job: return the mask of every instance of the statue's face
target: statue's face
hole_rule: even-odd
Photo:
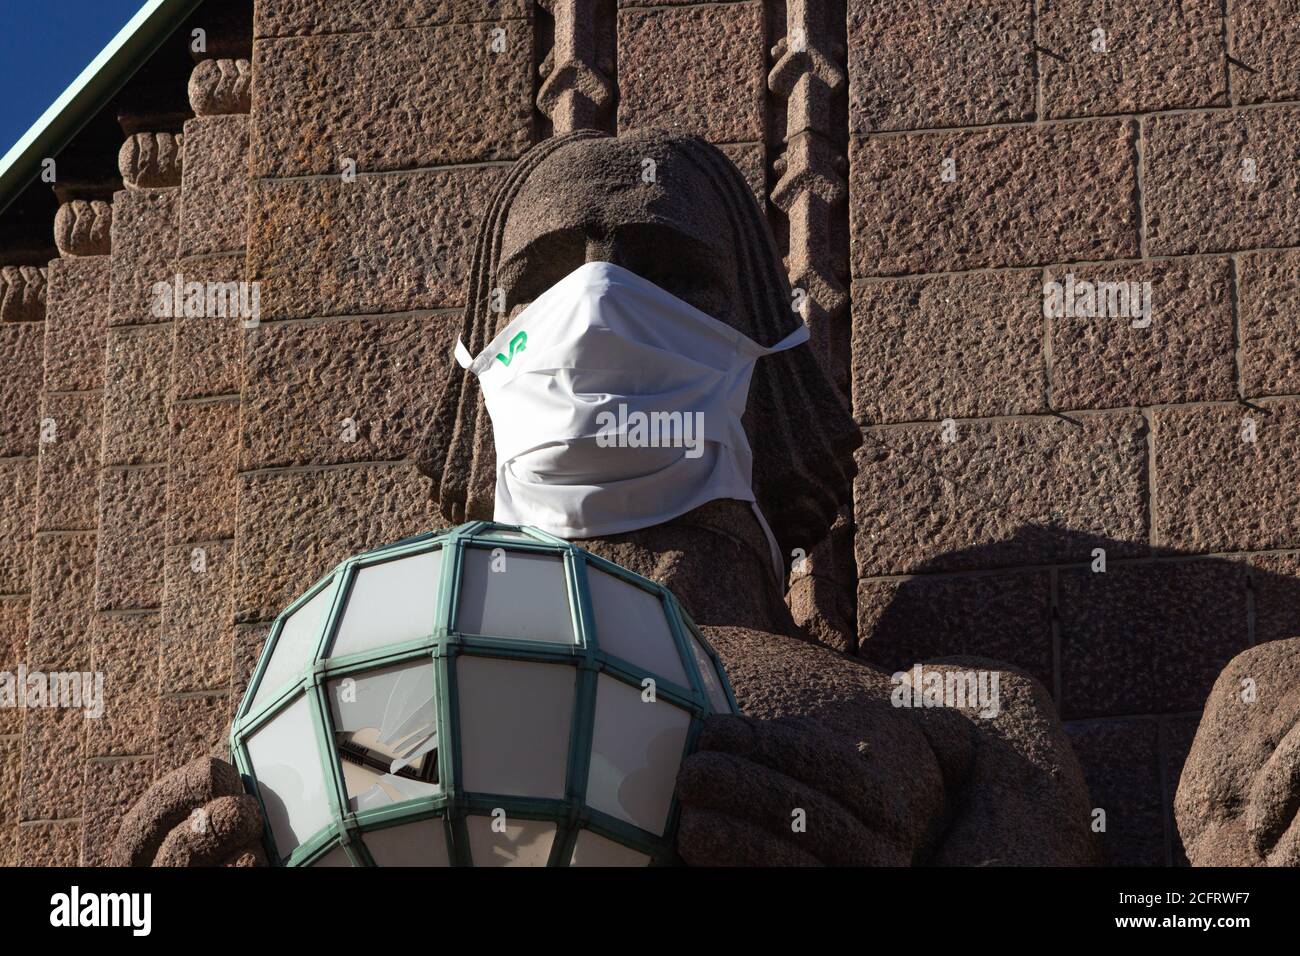
[[[497,285],[504,291],[507,305],[502,326],[540,295],[583,263],[601,261],[624,267],[690,304],[752,336],[747,317],[738,309],[737,266],[730,224],[710,182],[689,162],[655,140],[627,138],[580,141],[554,154],[533,172],[512,204],[504,231]],[[654,161],[652,181],[647,181],[648,161]]]

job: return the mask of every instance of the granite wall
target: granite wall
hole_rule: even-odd
[[[1182,859],[1169,803],[1208,688],[1228,658],[1253,643],[1300,634],[1300,47],[1300,0],[743,0],[739,2],[579,0],[209,0],[186,26],[208,26],[209,42],[178,87],[186,104],[124,112],[117,175],[88,189],[58,189],[57,259],[0,248],[0,666],[90,668],[106,674],[106,717],[0,710],[0,863],[102,862],[119,814],[154,777],[219,744],[274,615],[340,558],[431,527],[436,514],[410,456],[447,373],[473,238],[490,192],[514,158],[555,131],[659,125],[700,134],[723,148],[748,178],[778,237],[818,352],[864,430],[853,508],[791,577],[790,606],[818,639],[892,668],[939,654],[980,653],[1025,667],[1053,691],[1107,823],[1106,844],[1114,862],[1159,865]],[[179,273],[187,281],[260,283],[259,320],[156,316],[149,290]],[[1105,282],[1139,290],[1145,314],[1045,307],[1045,289]]]

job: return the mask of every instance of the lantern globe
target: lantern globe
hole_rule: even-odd
[[[268,854],[278,864],[293,866],[639,866],[677,863],[673,848],[679,810],[674,792],[679,764],[694,748],[704,716],[738,711],[720,659],[668,589],[552,535],[527,527],[473,521],[453,529],[418,536],[344,560],[276,618],[231,729],[231,751],[247,786],[263,806]]]

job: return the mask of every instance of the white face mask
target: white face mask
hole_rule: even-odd
[[[782,579],[780,552],[751,490],[752,453],[741,422],[756,359],[806,342],[810,331],[803,325],[769,349],[627,270],[609,263],[586,263],[553,286],[509,323],[476,358],[457,342],[456,360],[478,377],[493,425],[496,454],[495,521],[534,526],[563,538],[599,537],[661,524],[716,498],[750,501],[771,546],[778,580]]]

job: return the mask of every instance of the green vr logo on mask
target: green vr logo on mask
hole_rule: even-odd
[[[509,356],[499,353],[494,357],[505,366],[509,366],[517,354],[526,350],[527,340],[527,332],[521,331],[511,339],[509,346]]]

